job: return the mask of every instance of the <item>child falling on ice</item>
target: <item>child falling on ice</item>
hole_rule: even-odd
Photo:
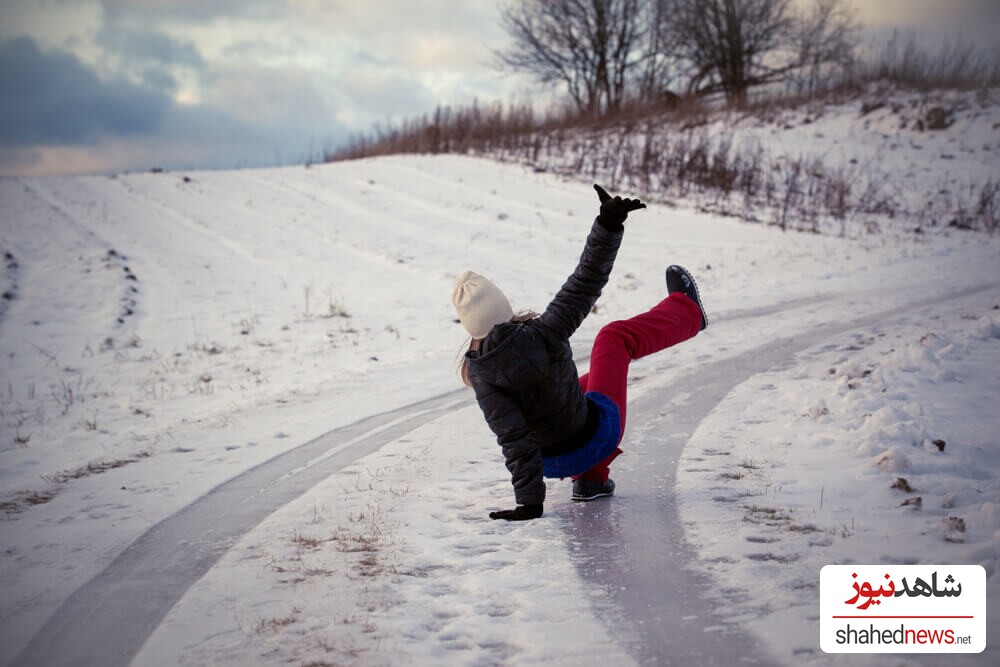
[[[705,328],[707,321],[693,277],[676,264],[665,269],[668,296],[644,314],[605,325],[594,340],[588,373],[579,378],[568,341],[594,305],[609,278],[623,235],[628,213],[646,207],[639,199],[612,198],[602,187],[595,185],[601,209],[590,231],[578,265],[541,315],[530,313],[515,316],[507,297],[488,279],[469,270],[458,276],[451,298],[460,321],[472,338],[462,361],[462,380],[474,389],[477,401],[503,452],[512,480],[517,508],[489,513],[490,519],[529,520],[542,516],[546,489],[543,477],[573,479],[572,500],[587,501],[614,494],[615,484],[609,477],[609,465],[619,455],[626,414],[626,381],[630,361],[683,342]]]

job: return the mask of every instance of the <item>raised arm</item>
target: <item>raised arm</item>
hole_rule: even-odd
[[[576,330],[595,304],[608,280],[624,234],[624,223],[629,212],[646,207],[639,199],[623,199],[617,196],[612,198],[603,188],[595,183],[594,187],[600,200],[600,211],[588,235],[583,252],[575,269],[552,300],[541,317],[541,323],[562,338],[569,338]]]

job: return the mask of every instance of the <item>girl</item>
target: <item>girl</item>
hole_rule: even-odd
[[[629,362],[689,339],[708,325],[694,279],[678,265],[666,268],[667,297],[647,312],[603,327],[594,341],[588,373],[578,378],[569,339],[595,304],[608,279],[623,236],[627,213],[646,207],[639,199],[613,198],[595,183],[601,209],[591,229],[577,267],[542,314],[515,315],[505,295],[485,277],[467,271],[458,276],[451,298],[459,319],[472,338],[462,363],[462,380],[474,389],[478,404],[503,451],[512,479],[517,508],[489,513],[490,519],[529,520],[542,516],[546,489],[543,477],[573,479],[573,500],[586,501],[614,494],[615,484],[609,477],[609,465],[619,455],[626,414],[626,384]]]

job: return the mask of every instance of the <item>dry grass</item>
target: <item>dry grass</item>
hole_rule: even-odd
[[[601,180],[615,187],[633,188],[649,198],[695,197],[706,210],[799,231],[818,232],[837,228],[847,235],[847,220],[855,221],[865,232],[878,231],[877,218],[936,216],[913,227],[916,232],[938,223],[939,214],[907,210],[884,177],[858,165],[830,167],[815,159],[771,157],[759,143],[736,144],[731,134],[708,130],[708,123],[720,110],[750,115],[765,120],[784,110],[810,103],[857,100],[866,114],[883,105],[864,98],[875,83],[884,89],[930,90],[935,89],[966,90],[1000,86],[1000,54],[982,52],[965,45],[947,46],[936,52],[925,52],[913,36],[900,35],[870,48],[849,68],[840,68],[806,91],[790,80],[783,86],[760,91],[741,107],[727,107],[721,98],[687,98],[671,104],[632,101],[613,113],[599,116],[581,113],[566,103],[542,114],[527,105],[477,104],[462,108],[438,107],[436,112],[377,129],[324,156],[326,162],[400,153],[438,154],[443,153],[471,154],[527,164],[540,171],[551,171]],[[939,223],[960,229],[996,231],[1000,225],[999,182],[971,184],[967,192],[951,193],[950,218]]]
[[[152,453],[144,450],[133,456],[119,459],[94,461],[80,467],[42,476],[42,479],[50,484],[51,488],[41,491],[22,491],[8,495],[6,499],[0,502],[0,512],[4,513],[7,518],[11,518],[30,507],[45,504],[52,501],[61,491],[68,482],[98,474],[102,474],[110,470],[123,467],[150,457]]]
[[[873,81],[887,81],[916,90],[973,90],[1000,85],[1000,54],[995,50],[979,49],[970,41],[963,42],[957,39],[947,42],[936,50],[929,51],[922,46],[914,34],[896,31],[890,39],[872,43],[861,55],[852,70],[846,73],[844,83],[861,83]]]
[[[70,481],[90,476],[104,473],[110,470],[120,468],[130,464],[135,463],[150,457],[151,453],[145,450],[129,457],[115,459],[94,461],[80,467],[62,471],[48,475],[42,475],[44,480],[53,484],[63,484]]]
[[[605,119],[600,123],[587,123],[572,129],[555,122],[550,129],[504,134],[504,123],[497,125],[495,135],[464,130],[452,141],[426,144],[418,127],[399,130],[369,144],[359,143],[341,157],[359,157],[370,154],[448,152],[482,155],[531,165],[537,170],[581,176],[640,191],[648,198],[694,197],[705,210],[777,226],[783,229],[816,233],[833,228],[847,235],[847,222],[912,216],[886,178],[859,165],[829,167],[816,158],[771,156],[758,141],[737,144],[731,133],[709,130],[704,113],[689,110],[643,119]],[[939,222],[954,228],[993,231],[1000,227],[1000,183],[991,180],[951,195],[949,219]],[[744,113],[774,114],[772,106]],[[876,231],[877,223],[866,223],[865,231]],[[937,218],[926,221],[930,225],[938,224]],[[466,127],[470,124],[456,121],[457,126]]]
[[[780,85],[757,89],[747,102],[730,106],[721,95],[650,100],[630,99],[613,111],[600,114],[582,112],[566,101],[541,113],[529,105],[481,104],[477,101],[466,107],[439,106],[434,112],[402,121],[397,125],[376,126],[369,134],[355,136],[346,146],[324,153],[324,162],[403,153],[467,153],[512,154],[533,161],[547,148],[546,135],[573,132],[590,132],[624,124],[638,124],[645,120],[665,121],[684,130],[706,124],[709,113],[725,108],[755,113],[777,106],[796,107],[811,101],[837,99],[862,93],[873,84],[912,90],[976,90],[1000,86],[1000,51],[981,50],[969,43],[951,42],[934,51],[927,51],[912,33],[896,33],[889,39],[875,41],[861,50],[850,66],[834,68],[805,86],[790,78]]]
[[[22,511],[29,507],[45,504],[53,500],[57,494],[57,490],[47,490],[43,491],[28,491],[16,493],[8,497],[8,499],[0,502],[0,510],[7,519],[13,518]]]

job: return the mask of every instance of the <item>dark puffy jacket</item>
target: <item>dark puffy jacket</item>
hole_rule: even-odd
[[[609,230],[595,220],[578,265],[540,317],[521,323],[509,322],[494,326],[478,350],[466,354],[468,372],[478,403],[504,454],[518,504],[541,504],[545,496],[541,450],[553,453],[565,451],[585,442],[587,430],[594,430],[596,416],[582,392],[569,341],[595,303],[607,282],[624,232]]]

